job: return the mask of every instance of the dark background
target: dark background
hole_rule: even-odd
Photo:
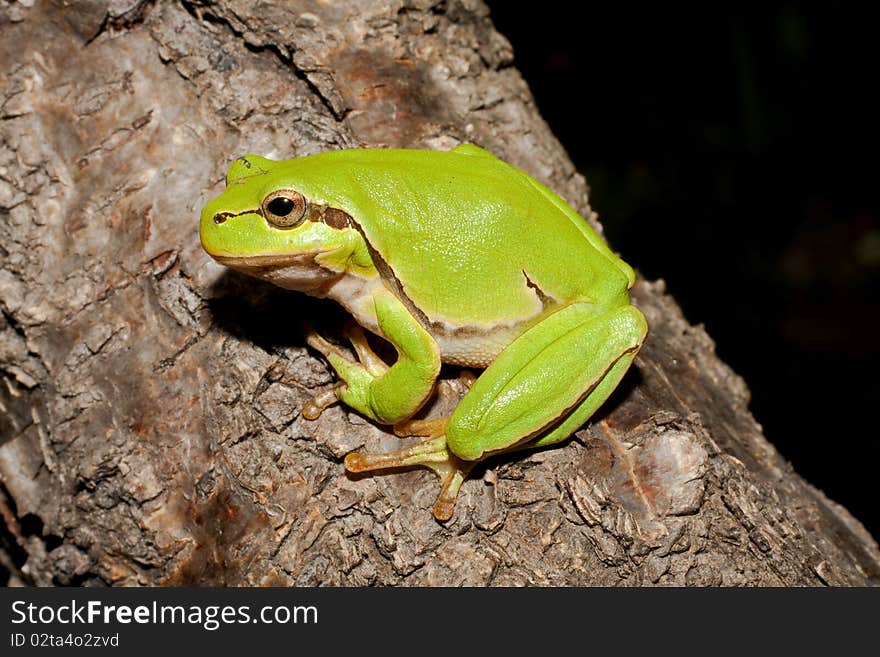
[[[591,205],[599,213],[611,245],[648,279],[664,278],[691,323],[704,323],[721,357],[745,378],[753,394],[751,408],[767,436],[803,476],[862,520],[875,537],[880,537],[880,512],[874,475],[880,455],[880,437],[874,423],[880,403],[878,327],[880,316],[880,227],[878,201],[880,103],[873,97],[880,78],[876,17],[855,8],[805,7],[793,4],[759,8],[653,8],[604,3],[581,9],[574,3],[521,4],[496,0],[489,2],[495,25],[513,44],[516,64],[530,85],[542,113],[591,186]]]

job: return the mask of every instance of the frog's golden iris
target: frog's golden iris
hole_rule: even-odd
[[[262,202],[263,216],[276,227],[290,228],[299,224],[305,216],[306,208],[306,201],[298,192],[291,190],[281,190],[270,193]]]

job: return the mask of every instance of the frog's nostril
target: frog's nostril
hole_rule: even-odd
[[[221,224],[225,222],[229,217],[231,213],[225,212],[220,212],[215,214],[213,218],[215,224]]]

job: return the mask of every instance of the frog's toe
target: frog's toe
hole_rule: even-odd
[[[433,514],[438,521],[448,521],[452,516],[459,491],[472,465],[463,463],[452,456],[445,469],[437,464],[429,465],[441,478],[441,490],[432,510]]]
[[[374,376],[379,377],[383,375],[389,369],[389,365],[382,360],[373,350],[368,341],[365,333],[362,327],[354,321],[349,321],[345,328],[344,333],[354,349],[357,355],[359,361],[364,368]]]
[[[307,345],[328,358],[332,355],[343,357],[345,357],[341,350],[335,345],[331,343],[318,333],[316,331],[309,329],[305,335]]]
[[[360,472],[417,465],[424,465],[430,468],[429,464],[447,462],[451,457],[447,451],[445,437],[441,437],[425,439],[410,447],[386,453],[350,453],[345,458],[345,468],[352,472]]]

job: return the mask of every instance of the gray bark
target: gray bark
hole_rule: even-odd
[[[687,323],[661,282],[638,281],[633,299],[649,319],[651,336],[621,388],[591,422],[560,448],[493,458],[465,484],[452,520],[441,525],[429,514],[439,482],[425,469],[364,478],[346,476],[340,459],[352,449],[390,450],[400,439],[338,406],[311,423],[298,415],[305,400],[334,382],[326,363],[306,347],[298,322],[306,316],[326,334],[338,336],[339,309],[224,271],[201,250],[196,229],[199,209],[220,190],[227,162],[246,152],[280,158],[357,145],[446,149],[464,140],[478,143],[545,182],[595,223],[585,184],[540,116],[514,64],[510,44],[494,30],[481,0],[362,0],[342,3],[296,2],[92,0],[74,3],[34,1],[0,3],[0,405],[0,498],[2,561],[12,584],[438,585],[868,585],[880,583],[880,551],[853,517],[799,477],[767,441],[749,412],[747,385],[718,359],[707,333]],[[453,406],[459,390],[450,384],[430,410],[436,415]]]

